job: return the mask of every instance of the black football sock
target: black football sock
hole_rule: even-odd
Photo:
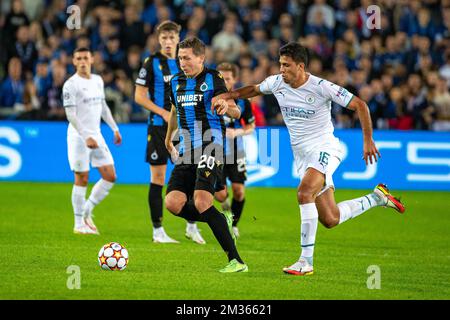
[[[233,198],[231,206],[231,211],[233,214],[233,226],[237,226],[237,224],[239,221],[242,213],[245,200],[245,198],[241,201],[239,201]]]
[[[153,225],[154,228],[158,228],[161,227],[162,223],[163,209],[162,194],[162,190],[163,186],[152,183],[150,185],[148,196],[148,201],[150,210],[151,218]]]
[[[233,239],[228,228],[227,222],[223,214],[218,211],[214,206],[212,206],[201,214],[211,229],[215,237],[227,255],[229,261],[235,259],[241,263],[243,262],[238,253]]]

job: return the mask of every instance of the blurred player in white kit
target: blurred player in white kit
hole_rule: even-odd
[[[75,220],[74,233],[79,234],[100,234],[93,221],[93,209],[108,195],[116,180],[116,175],[113,158],[99,128],[102,118],[114,132],[114,144],[121,145],[122,138],[117,125],[105,100],[103,79],[99,76],[91,73],[91,67],[93,63],[93,56],[88,48],[79,48],[74,51],[73,62],[77,72],[65,82],[63,88],[63,103],[69,123],[67,134],[68,156],[70,167],[76,177],[72,191],[72,202]],[[94,186],[87,200],[86,196],[89,174],[90,164],[99,170],[101,178]]]

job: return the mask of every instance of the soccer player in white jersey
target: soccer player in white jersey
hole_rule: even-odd
[[[336,204],[334,196],[334,187],[332,175],[342,160],[342,151],[338,140],[333,134],[334,128],[331,121],[331,101],[344,107],[356,111],[359,117],[363,133],[363,158],[367,164],[378,160],[380,154],[372,137],[372,128],[370,114],[366,103],[343,88],[337,85],[306,72],[307,56],[306,48],[297,43],[289,43],[280,49],[280,74],[270,76],[258,85],[247,86],[215,97],[215,99],[229,99],[248,98],[265,94],[274,94],[280,106],[283,117],[289,132],[296,168],[301,179],[297,194],[301,217],[301,254],[297,262],[282,270],[286,273],[296,275],[313,275],[313,254],[318,221],[329,229],[361,214],[371,208],[378,206],[390,207],[401,213],[406,209],[398,199],[391,195],[385,184],[379,184],[375,187],[374,192],[359,198],[345,201]]]
[[[114,144],[121,145],[122,138],[118,128],[106,103],[104,92],[104,84],[101,77],[91,73],[91,66],[93,62],[93,56],[88,48],[79,48],[74,51],[73,62],[77,72],[65,82],[63,88],[63,102],[69,124],[67,133],[68,155],[70,167],[75,176],[75,182],[72,191],[72,202],[75,219],[74,234],[99,234],[98,230],[93,221],[92,216],[93,209],[108,195],[116,180],[116,176],[113,158],[101,133],[100,126],[102,118],[114,132]],[[101,178],[94,186],[88,199],[85,200],[88,182],[90,164],[98,168]]]

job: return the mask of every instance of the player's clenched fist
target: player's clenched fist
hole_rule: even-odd
[[[90,137],[86,139],[86,146],[91,149],[95,149],[98,148],[98,144],[96,140],[91,137]]]

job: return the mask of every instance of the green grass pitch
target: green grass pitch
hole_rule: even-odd
[[[287,300],[310,299],[450,299],[450,215],[448,201],[450,193],[440,192],[397,192],[406,203],[407,211],[403,216],[389,209],[376,208],[331,230],[319,225],[315,250],[315,274],[306,278],[282,274],[281,267],[293,263],[299,256],[300,221],[295,189],[279,188],[248,188],[245,207],[240,224],[241,237],[238,242],[239,252],[249,266],[249,273],[221,274],[217,271],[227,263],[226,258],[206,224],[199,224],[207,244],[202,246],[184,239],[185,221],[165,212],[164,226],[170,236],[180,240],[182,244],[152,244],[151,239],[151,226],[147,205],[147,185],[116,185],[106,199],[95,210],[95,221],[101,232],[100,236],[76,235],[72,233],[73,219],[70,197],[72,184],[16,183],[1,182],[0,186],[1,212],[0,242],[2,246],[2,262],[0,266],[0,299],[238,299],[278,299]],[[97,254],[102,245],[112,241],[120,242],[128,249],[130,256],[128,268],[121,272],[102,271],[97,263]],[[81,289],[67,289],[67,268],[72,265],[79,266],[81,274]],[[367,282],[372,273],[368,273],[368,267],[374,265],[380,268],[380,289],[367,289]],[[365,194],[369,190],[338,190],[335,197],[340,201]]]

